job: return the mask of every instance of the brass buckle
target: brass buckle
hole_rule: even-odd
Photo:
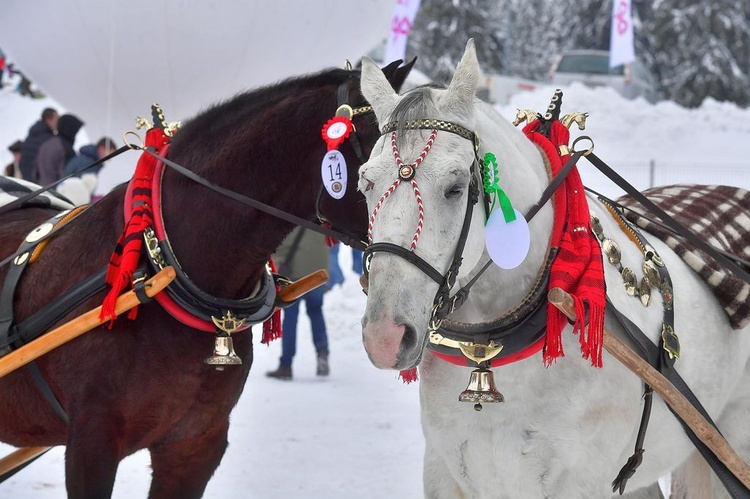
[[[158,240],[152,227],[147,227],[143,233],[144,240],[146,244],[146,248],[150,258],[154,265],[160,270],[166,267],[166,263],[160,249]]]

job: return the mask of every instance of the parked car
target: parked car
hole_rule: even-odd
[[[646,67],[638,59],[631,63],[609,68],[609,52],[598,50],[571,50],[561,55],[550,70],[550,81],[557,85],[565,85],[574,82],[580,82],[590,87],[603,86],[609,86],[613,88],[626,98],[631,99],[641,96],[651,103],[659,101],[659,91],[656,81]]]

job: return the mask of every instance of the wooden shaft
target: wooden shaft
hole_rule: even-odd
[[[10,353],[0,359],[0,378],[65,343],[87,332],[108,321],[110,316],[101,321],[99,317],[101,310],[100,306],[64,324]],[[164,268],[145,283],[145,293],[148,297],[152,297],[165,288],[177,276],[172,266]],[[140,303],[134,291],[132,290],[119,296],[116,302],[115,309],[117,316],[137,306]]]
[[[283,302],[291,302],[299,298],[308,292],[328,282],[329,278],[328,271],[321,269],[305,276],[281,289],[278,295],[279,300]]]
[[[750,466],[734,450],[714,426],[710,424],[675,386],[658,371],[636,354],[613,334],[605,328],[603,343],[605,349],[614,357],[655,390],[681,418],[696,435],[717,457],[746,487],[750,488]],[[553,288],[548,295],[549,301],[571,319],[575,321],[576,315],[572,297],[560,288]]]
[[[0,459],[0,477],[14,470],[47,451],[51,447],[24,447],[16,450],[4,457]]]
[[[108,321],[110,317],[100,320],[99,315],[101,310],[100,306],[66,323],[12,352],[0,359],[0,378],[65,343],[87,332]],[[326,270],[319,270],[292,283],[281,290],[278,295],[282,301],[293,301],[308,292],[326,283],[330,279]],[[0,476],[17,468],[47,451],[51,447],[27,447],[19,449],[0,459]],[[177,275],[171,266],[163,269],[146,282],[145,293],[148,297],[152,297],[165,288]],[[131,309],[140,303],[133,290],[118,297],[115,307],[116,314],[119,315]]]

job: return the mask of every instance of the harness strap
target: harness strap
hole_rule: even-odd
[[[713,247],[697,236],[688,230],[636,189],[603,161],[592,152],[585,156],[591,163],[611,180],[645,207],[660,218],[671,230],[711,256],[719,263],[731,271],[738,277],[746,282],[750,283],[750,273],[741,268],[723,255],[716,251]]]
[[[584,155],[587,151],[577,151],[572,155],[543,192],[539,199],[527,212],[524,217],[529,223],[543,206],[550,200],[552,196],[575,166],[580,157]],[[486,270],[493,264],[493,260],[488,260],[478,273],[473,276],[471,280],[458,291],[452,299],[452,309],[457,310],[467,300],[471,288]]]
[[[705,409],[675,368],[668,368],[659,362],[660,355],[660,349],[645,335],[641,329],[620,312],[608,301],[608,309],[620,323],[625,331],[636,346],[641,357],[659,370],[690,402],[709,423],[716,428],[715,424]],[[680,423],[690,440],[712,469],[732,497],[736,499],[750,499],[750,492],[699,438],[670,406],[667,406]]]
[[[14,259],[14,265],[9,269],[0,292],[0,356],[7,354],[12,350],[8,338],[10,330],[14,320],[14,303],[16,288],[26,267],[32,260],[34,254],[39,255],[38,249],[48,241],[44,236],[49,235],[55,227],[63,225],[74,218],[86,208],[80,207],[73,211],[63,211],[37,227],[24,239],[19,249],[20,255]],[[41,393],[51,406],[55,412],[63,421],[68,422],[68,416],[41,373],[36,363],[32,361],[28,365],[28,370]],[[20,347],[21,341],[15,341],[16,345]]]
[[[177,275],[175,279],[166,289],[166,293],[160,293],[155,298],[169,313],[187,325],[203,331],[215,332],[216,328],[211,317],[221,317],[228,310],[238,317],[246,320],[244,329],[258,323],[265,321],[273,313],[276,290],[271,274],[267,269],[260,278],[258,290],[252,297],[240,300],[220,298],[207,293],[198,287],[182,269],[173,251],[162,219],[161,200],[161,186],[162,176],[165,169],[162,163],[156,163],[152,184],[153,229],[147,228],[144,233],[149,262],[155,270],[160,270],[167,265],[173,266]],[[185,320],[189,315],[194,318]],[[187,313],[179,313],[179,309]]]

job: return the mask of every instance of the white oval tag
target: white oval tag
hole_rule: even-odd
[[[527,221],[519,211],[514,209],[516,216],[514,221],[506,223],[501,209],[496,209],[492,213],[485,227],[485,235],[486,247],[490,257],[497,266],[504,269],[512,269],[520,265],[528,254],[530,246],[530,233]]]
[[[340,199],[344,196],[347,186],[347,167],[344,156],[336,149],[327,152],[321,165],[321,173],[323,184],[330,195],[335,199]]]

